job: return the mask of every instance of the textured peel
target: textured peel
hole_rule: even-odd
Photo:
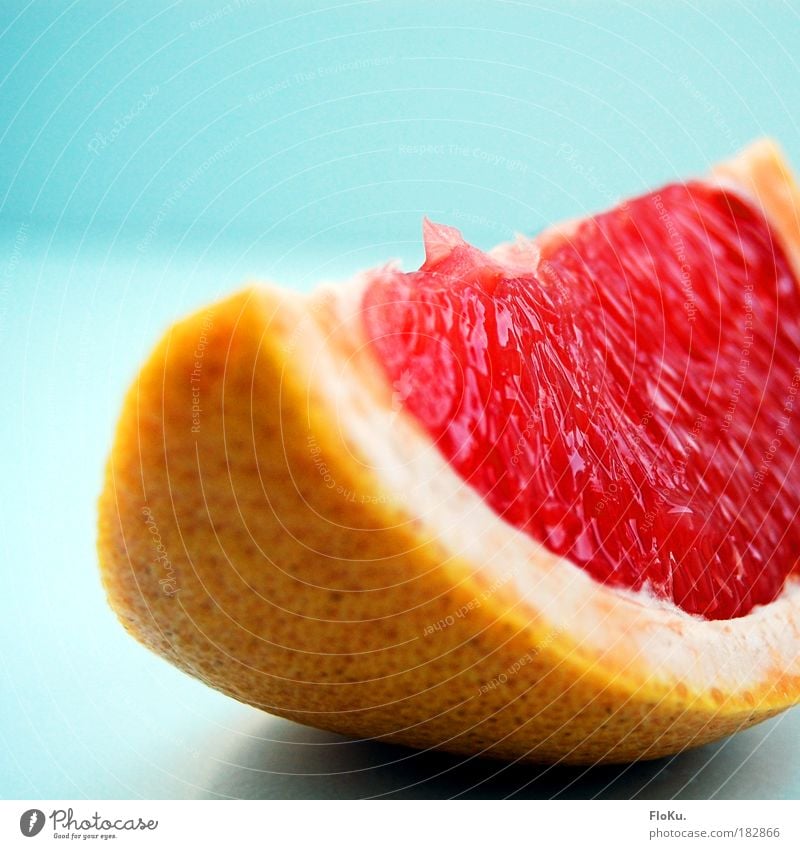
[[[591,762],[655,757],[712,740],[776,714],[800,699],[800,588],[791,582],[778,600],[736,620],[709,622],[604,586],[501,521],[451,470],[416,424],[393,404],[392,390],[360,340],[356,310],[362,280],[343,290],[325,289],[308,298],[269,288],[251,288],[173,326],[154,351],[126,397],[100,502],[99,548],[104,586],[122,623],[136,638],[184,670],[242,701],[319,728],[459,752],[546,761]],[[797,270],[800,245],[797,190],[775,146],[762,141],[713,173],[760,202]],[[530,248],[523,244],[494,249],[508,259]]]

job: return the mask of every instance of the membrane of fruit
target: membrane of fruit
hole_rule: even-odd
[[[579,223],[571,229],[489,255],[469,245],[451,228],[426,223],[426,261],[418,272],[382,271],[374,275],[363,296],[365,330],[399,401],[424,426],[455,470],[505,519],[609,585],[647,592],[707,619],[733,619],[777,598],[800,553],[800,463],[795,462],[800,443],[800,290],[784,251],[763,214],[739,193],[712,183],[674,184]]]

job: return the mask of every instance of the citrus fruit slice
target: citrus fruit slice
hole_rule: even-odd
[[[695,182],[669,186],[534,244],[523,243],[510,263],[466,245],[455,230],[427,225],[428,259],[417,274],[379,272],[364,295],[366,329],[389,378],[401,390],[404,405],[425,427],[451,465],[499,515],[605,583],[650,592],[706,618],[733,618],[776,598],[800,555],[800,523],[792,522],[800,503],[800,464],[793,461],[800,441],[800,413],[793,410],[800,379],[800,293],[788,259],[760,210],[728,188]]]
[[[483,253],[445,226],[425,224],[426,262],[408,275],[389,265],[307,296],[254,286],[173,326],[144,366],[125,400],[100,501],[99,548],[104,586],[121,621],[136,638],[189,673],[244,702],[322,729],[463,753],[578,763],[655,757],[709,741],[774,715],[800,700],[799,466],[794,462],[798,443],[800,195],[775,145],[764,140],[700,180],[665,187],[610,211]]]

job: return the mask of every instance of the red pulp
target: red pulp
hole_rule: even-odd
[[[737,617],[775,598],[796,566],[800,549],[800,461],[800,292],[786,256],[762,213],[738,194],[706,183],[674,184],[582,222],[566,236],[545,236],[501,258],[468,246],[454,229],[426,226],[426,261],[418,272],[378,271],[365,292],[363,318],[368,338],[400,402],[430,434],[452,467],[501,517],[608,585],[646,591],[711,620]]]

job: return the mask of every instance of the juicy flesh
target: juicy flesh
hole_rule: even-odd
[[[426,223],[426,261],[418,272],[405,274],[388,268],[375,273],[364,294],[363,317],[368,338],[391,383],[394,407],[408,410],[430,434],[450,464],[500,516],[606,584],[648,592],[708,619],[734,618],[777,597],[800,553],[800,461],[800,293],[789,264],[764,216],[734,191],[697,182],[672,185],[578,224],[566,235],[551,234],[492,255],[470,246],[453,229]]]

